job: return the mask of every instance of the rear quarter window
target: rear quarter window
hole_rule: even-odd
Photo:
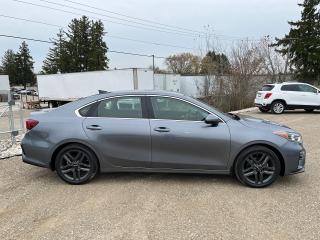
[[[259,90],[262,91],[271,91],[274,87],[274,85],[265,85]]]

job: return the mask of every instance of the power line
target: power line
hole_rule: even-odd
[[[143,29],[145,30],[161,32],[170,34],[179,35],[187,37],[191,37],[195,38],[196,37],[201,37],[194,34],[193,35],[190,33],[182,33],[173,31],[169,31],[161,30],[157,28],[146,27],[142,26],[133,25],[124,23],[116,22],[117,21],[108,20],[100,18],[95,18],[97,17],[90,16],[91,18],[105,22],[116,24],[124,26],[127,26],[139,29]],[[52,7],[45,5],[37,4],[20,0],[11,0],[13,1],[21,3],[30,5],[44,8],[61,12],[79,16],[81,16],[84,14],[71,11],[60,9]]]
[[[190,34],[190,31],[193,33],[196,31],[188,30],[187,32],[185,31],[179,30],[175,30],[169,29],[166,27],[155,26],[154,24],[148,24],[135,21],[117,17],[112,16],[95,12],[89,10],[78,8],[73,6],[69,6],[64,4],[59,3],[50,1],[48,0],[39,0],[37,1],[48,3],[53,5],[60,6],[65,8],[69,8],[74,9],[80,11],[86,12],[92,14],[109,18],[127,22],[139,25],[155,28],[155,27],[158,28],[169,31],[174,31],[186,34]]]
[[[159,46],[163,46],[175,48],[185,49],[194,50],[194,48],[192,48],[184,46],[174,45],[165,43],[153,42],[142,40],[129,38],[118,36],[109,35],[108,33],[107,37],[119,39],[136,42],[147,44],[149,44]],[[29,22],[39,24],[48,26],[53,27],[58,27],[63,29],[65,27],[58,25],[52,24],[34,20],[30,19],[16,17],[0,14],[0,17],[3,17],[11,19]]]
[[[0,34],[0,37],[4,37],[11,38],[19,39],[32,41],[46,43],[54,43],[53,41],[47,40],[43,40],[32,38],[17,36],[12,35]],[[145,57],[151,57],[165,59],[165,57],[153,55],[149,55],[137,53],[126,52],[124,51],[108,50],[108,52],[112,53],[116,53],[130,55]]]
[[[116,12],[107,10],[102,8],[98,8],[91,5],[80,3],[74,1],[68,0],[63,0],[63,1],[75,4],[93,9],[102,11],[110,13],[116,15],[124,17],[131,19],[132,19],[144,22],[152,23],[154,24],[163,26],[171,28],[184,30],[192,32],[197,32],[201,33],[202,32],[190,29],[177,26],[170,25],[161,23],[154,21],[153,21],[146,19],[134,17]]]
[[[185,49],[194,50],[194,48],[187,47],[175,45],[160,43],[156,42],[152,42],[141,40],[128,38],[117,36],[111,35],[107,35],[107,37],[119,39],[131,41],[136,42],[147,44],[155,45],[160,46],[165,46],[169,47]]]
[[[34,20],[23,18],[17,17],[6,15],[0,14],[0,18],[1,17],[17,20],[29,22],[45,25],[53,27],[63,28],[63,27],[58,25],[52,24],[45,22]]]

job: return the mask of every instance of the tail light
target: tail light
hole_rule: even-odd
[[[30,130],[34,128],[39,122],[39,121],[32,119],[27,119],[26,122],[26,126],[27,130]]]
[[[272,94],[273,93],[266,93],[264,97],[264,99],[268,99]]]

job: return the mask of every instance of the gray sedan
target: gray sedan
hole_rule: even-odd
[[[91,96],[62,106],[49,112],[39,112],[31,115],[31,119],[25,121],[28,131],[22,141],[23,161],[27,163],[56,170],[61,179],[70,184],[81,184],[89,181],[100,172],[153,172],[227,174],[235,175],[240,182],[252,187],[264,187],[273,183],[280,176],[303,172],[306,154],[302,142],[301,135],[288,127],[267,121],[248,117],[222,113],[211,107],[197,100],[178,93],[153,91],[133,91],[108,93]]]

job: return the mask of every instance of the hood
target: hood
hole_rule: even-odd
[[[256,118],[249,116],[244,115],[240,115],[241,120],[240,118],[239,122],[244,125],[248,127],[264,130],[275,131],[286,131],[295,132],[294,130],[289,127],[285,125],[280,124],[267,120]]]

